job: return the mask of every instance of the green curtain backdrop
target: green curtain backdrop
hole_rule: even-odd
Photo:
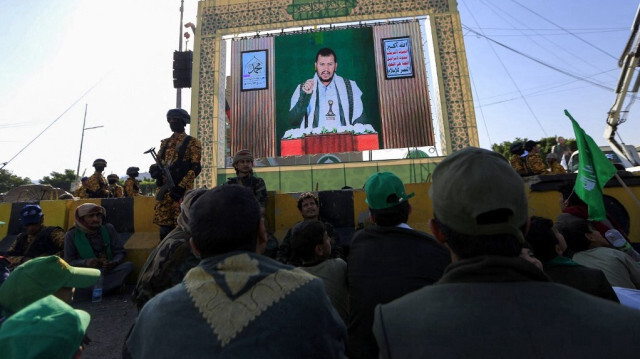
[[[291,98],[296,86],[313,77],[315,73],[314,63],[316,54],[319,49],[326,47],[332,48],[338,57],[336,74],[350,80],[354,80],[363,93],[362,100],[367,120],[380,135],[380,120],[373,40],[373,33],[370,27],[336,30],[279,36],[275,37],[275,78],[276,100],[276,133],[277,153],[280,154],[280,140],[286,131],[292,127],[287,122],[287,115],[289,110]]]

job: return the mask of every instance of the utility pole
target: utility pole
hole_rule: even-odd
[[[82,134],[81,139],[80,150],[77,168],[76,174],[76,178],[79,178],[79,172],[81,160],[83,144],[84,134],[85,130],[93,129],[98,128],[104,127],[103,125],[86,128],[85,126],[86,122],[87,110],[88,104],[85,104],[85,110],[82,129]]]
[[[180,10],[180,14],[179,35],[179,51],[182,52],[182,46],[183,26],[184,0],[181,0]],[[181,105],[181,88],[177,88],[176,107],[177,108],[182,108]]]

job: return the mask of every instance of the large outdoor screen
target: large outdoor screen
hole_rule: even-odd
[[[313,135],[342,134],[375,134],[377,145],[381,147],[380,134],[380,119],[372,29],[368,27],[281,36],[275,37],[276,134],[279,154],[283,154],[282,144],[286,146],[287,140],[305,138]],[[348,150],[356,150],[351,146]]]
[[[235,40],[232,46],[231,95],[228,101],[231,107],[229,155],[243,148],[249,149],[266,165],[363,161],[386,158],[406,158],[410,151],[434,144],[421,32],[417,21],[401,23],[351,27],[327,28],[291,33],[281,32],[271,36]],[[328,161],[325,154],[332,154]]]

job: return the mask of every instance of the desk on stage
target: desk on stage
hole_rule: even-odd
[[[328,134],[320,134],[308,135],[302,138],[294,139],[285,139],[281,140],[281,156],[288,156],[325,153],[334,153],[371,150],[379,149],[378,133],[366,134],[336,133],[330,133]]]

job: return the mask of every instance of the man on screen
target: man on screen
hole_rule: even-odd
[[[362,100],[362,92],[354,81],[343,78],[335,73],[338,67],[337,56],[331,48],[323,48],[317,51],[315,65],[316,73],[314,77],[297,86],[291,100],[289,115],[289,122],[291,126],[297,126],[301,129],[323,128],[330,130],[343,126],[348,126],[365,122]]]

